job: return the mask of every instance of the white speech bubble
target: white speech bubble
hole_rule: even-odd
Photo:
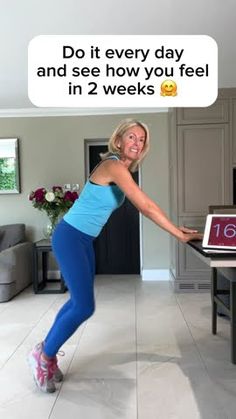
[[[30,41],[28,51],[28,92],[29,98],[34,105],[41,107],[130,107],[205,107],[211,105],[216,100],[218,93],[218,49],[215,40],[208,36],[202,35],[170,35],[166,36],[150,35],[80,35],[76,36],[68,35],[42,35],[34,38]]]

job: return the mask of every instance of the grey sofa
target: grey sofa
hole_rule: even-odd
[[[0,226],[0,302],[5,302],[11,299],[30,284],[32,281],[33,245],[33,243],[26,241],[25,234],[25,224],[13,224],[11,225]]]

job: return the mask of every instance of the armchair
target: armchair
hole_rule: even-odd
[[[33,249],[33,243],[26,241],[25,234],[25,224],[13,224],[9,225],[0,226],[0,302],[5,302],[11,299],[30,284],[32,281],[32,271]]]

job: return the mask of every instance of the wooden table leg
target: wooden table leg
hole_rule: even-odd
[[[211,270],[211,289],[212,307],[212,334],[216,334],[217,332],[217,304],[214,300],[214,298],[217,294],[217,269],[213,267]]]
[[[231,332],[231,360],[233,364],[236,364],[236,283],[232,281],[230,281],[230,312]]]
[[[35,293],[39,292],[38,291],[38,256],[36,247],[34,247],[33,262],[33,288]]]

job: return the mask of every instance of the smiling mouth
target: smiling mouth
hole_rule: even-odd
[[[138,153],[138,150],[136,149],[131,148],[130,151],[133,152]]]

